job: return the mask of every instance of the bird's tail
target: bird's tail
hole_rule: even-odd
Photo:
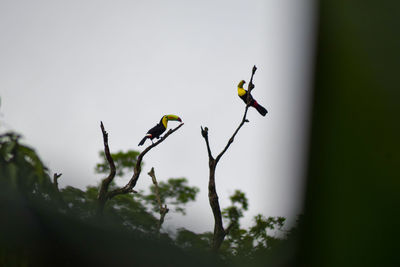
[[[147,134],[140,142],[138,145],[139,146],[143,145],[148,137]]]
[[[255,109],[256,108],[257,111],[263,116],[265,116],[268,112],[264,107],[257,103],[259,102],[256,101],[255,100],[253,105]]]

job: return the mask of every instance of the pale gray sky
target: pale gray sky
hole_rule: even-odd
[[[81,188],[98,183],[102,177],[94,174],[94,165],[99,161],[98,152],[103,149],[99,121],[103,121],[109,134],[109,143],[112,151],[138,149],[137,145],[148,129],[155,125],[164,114],[178,114],[186,124],[144,158],[145,166],[137,188],[147,188],[151,180],[146,173],[154,165],[158,180],[184,176],[201,190],[196,203],[188,205],[188,214],[184,217],[171,214],[167,215],[167,228],[185,227],[196,232],[213,231],[213,220],[207,197],[208,167],[206,147],[200,133],[200,126],[207,126],[213,154],[220,152],[239,123],[244,110],[244,104],[237,96],[236,85],[242,79],[248,80],[254,63],[258,68],[254,81],[256,87],[252,95],[270,111],[264,118],[251,109],[248,116],[250,122],[244,126],[217,168],[216,181],[222,209],[230,204],[228,197],[237,188],[247,193],[250,208],[242,221],[247,227],[258,212],[268,216],[285,216],[292,220],[300,211],[307,136],[314,14],[311,0],[195,1],[31,1],[1,0],[0,5],[0,66],[1,130],[14,130],[23,134],[26,143],[36,148],[43,160],[53,172],[62,172],[61,186],[70,185]],[[169,127],[176,127],[176,122],[170,122]]]

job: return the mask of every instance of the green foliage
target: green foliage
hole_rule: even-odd
[[[95,216],[97,205],[97,197],[98,187],[88,186],[85,191],[69,186],[66,187],[60,191],[62,198],[68,209],[68,212],[81,218],[90,218]]]
[[[254,224],[248,229],[241,228],[240,223],[240,219],[248,208],[248,201],[245,193],[237,189],[231,197],[230,196],[231,205],[224,209],[222,213],[224,218],[229,226],[229,232],[224,241],[221,247],[221,252],[225,257],[238,260],[239,259],[253,259],[260,254],[265,254],[273,248],[278,246],[286,236],[282,234],[280,238],[268,232],[273,230],[275,234],[284,232],[283,228],[286,220],[284,217],[266,217],[260,214],[256,215],[253,219]]]
[[[2,189],[15,190],[27,197],[40,197],[48,200],[54,193],[54,189],[47,169],[32,148],[19,143],[20,136],[14,133],[7,133],[0,136],[0,178]]]
[[[185,214],[185,210],[184,205],[190,201],[194,201],[199,190],[197,187],[188,186],[187,178],[171,178],[166,182],[160,181],[158,185],[161,202],[168,205],[169,208],[173,208],[174,211]],[[127,152],[120,151],[116,153],[111,153],[116,169],[116,175],[121,177],[133,171],[133,169],[137,162],[137,158],[140,152],[132,150],[128,150]],[[136,197],[139,200],[135,202],[141,202],[149,204],[153,212],[159,212],[159,206],[156,198],[154,185],[150,187],[150,194],[146,195],[142,194],[137,194]],[[104,151],[100,151],[99,154],[101,158],[101,162],[96,165],[95,170],[96,173],[108,174],[110,170],[109,165],[106,159]],[[151,221],[150,216],[144,216],[148,218],[144,221]],[[131,218],[133,216],[126,216]],[[119,212],[114,212],[114,214]]]
[[[110,200],[106,207],[105,214],[107,214],[116,221],[117,221],[126,228],[136,230],[140,230],[141,232],[154,233],[157,229],[157,223],[158,219],[153,215],[143,203],[141,194],[129,195],[131,194],[125,194],[123,195],[119,195]]]
[[[248,201],[244,192],[237,189],[231,197],[230,195],[231,205],[222,210],[222,214],[229,228],[229,232],[220,248],[220,254],[225,260],[230,262],[239,266],[246,265],[253,260],[269,253],[274,248],[278,247],[286,237],[286,232],[283,228],[286,220],[284,217],[266,217],[260,214],[256,215],[253,219],[254,224],[248,229],[243,229],[240,224],[240,218],[244,217],[244,213],[248,208]],[[177,233],[176,244],[187,250],[198,249],[209,249],[213,236],[211,232],[197,234],[185,229],[179,229]],[[292,228],[288,233],[295,232]]]
[[[177,236],[175,240],[176,244],[181,247],[188,250],[200,250],[198,249],[207,250],[211,245],[212,238],[214,234],[210,232],[206,232],[201,234],[197,234],[184,228],[180,228],[179,230],[178,228]]]
[[[135,166],[137,162],[137,158],[140,153],[140,152],[132,150],[127,150],[129,151],[125,152],[120,151],[116,153],[111,153],[112,158],[113,158],[116,169],[116,176],[122,177],[123,176],[128,172],[132,172],[134,167]],[[99,151],[99,155],[102,160],[102,162],[97,164],[95,168],[95,172],[97,173],[104,174],[108,174],[110,170],[109,164],[106,159],[104,151]]]
[[[240,227],[239,223],[231,229],[222,246],[221,247],[221,251],[226,257],[236,259],[252,259],[259,254],[266,254],[271,250],[276,247],[284,240],[286,236],[278,237],[267,232],[268,230],[273,231],[274,229],[276,233],[285,231],[282,229],[286,218],[280,217],[269,217],[267,218],[259,214],[253,218],[254,224],[247,230]]]
[[[161,181],[158,183],[160,199],[163,204],[167,204],[170,209],[173,208],[174,211],[185,214],[185,210],[184,205],[191,201],[194,201],[199,190],[198,188],[189,186],[186,178],[171,178],[166,182]],[[116,176],[123,176],[132,171],[137,162],[137,156],[141,153],[133,150],[129,150],[126,152],[120,151],[116,153],[111,153],[116,169]],[[152,211],[158,213],[159,211],[159,206],[156,197],[154,184],[150,188],[150,193],[146,195],[144,194],[136,194],[137,202],[141,202],[150,205]],[[99,153],[102,161],[96,165],[95,172],[105,174],[109,174],[109,165],[105,157],[105,153],[101,150]],[[145,221],[151,221],[149,216]]]
[[[248,201],[246,197],[244,192],[242,192],[239,190],[235,190],[235,192],[231,197],[230,195],[230,199],[232,203],[233,204],[237,203],[242,205],[242,209],[247,210],[248,208]]]
[[[163,204],[167,204],[169,207],[173,207],[175,211],[180,213],[185,214],[184,205],[190,201],[194,201],[199,190],[197,187],[193,187],[189,186],[186,178],[171,178],[166,182],[162,181],[158,183],[159,193],[160,199]],[[146,201],[153,206],[153,210],[157,212],[159,211],[159,207],[156,200],[155,190],[155,186],[153,184],[150,188],[151,193],[144,197]]]
[[[259,248],[267,249],[271,248],[278,240],[278,239],[267,234],[267,229],[274,230],[279,230],[281,231],[285,221],[285,218],[281,217],[271,217],[265,218],[263,215],[259,214],[254,217],[255,224],[249,229],[249,234],[257,243],[256,248],[261,249]]]
[[[248,202],[247,198],[244,193],[239,190],[235,190],[234,194],[230,197],[231,202],[231,206],[227,207],[228,208],[223,209],[222,214],[223,218],[225,218],[231,226],[231,227],[236,228],[239,226],[239,221],[243,216],[243,212],[247,210],[248,208]]]

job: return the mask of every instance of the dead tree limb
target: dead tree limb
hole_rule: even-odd
[[[104,148],[105,156],[110,168],[110,172],[109,176],[102,181],[103,186],[105,191],[107,191],[109,184],[111,183],[115,176],[116,172],[116,168],[112,157],[110,151],[108,143],[108,134],[105,130],[103,123],[101,121],[101,128],[103,136]]]
[[[141,163],[145,154],[149,152],[150,150],[158,145],[164,141],[170,135],[176,131],[185,124],[183,123],[182,123],[173,129],[171,129],[156,142],[150,145],[144,150],[140,153],[137,159],[136,165],[135,165],[133,174],[130,180],[125,186],[121,187],[109,192],[109,198],[111,198],[119,194],[123,194],[128,193],[131,189],[135,187],[141,172]]]
[[[60,193],[59,192],[61,191],[59,191],[58,180],[60,176],[61,178],[62,173],[59,174],[55,173],[54,172],[53,178],[53,182],[56,192]]]
[[[63,198],[59,189],[58,180],[61,177],[62,173],[56,174],[58,173],[54,173],[53,176],[53,183],[55,190],[55,196],[57,201],[63,206],[65,206],[65,203]]]
[[[160,218],[157,226],[158,230],[159,233],[160,231],[165,217],[169,210],[166,204],[163,207],[161,200],[159,191],[158,182],[157,182],[154,170],[154,168],[153,166],[148,174],[152,179],[152,181],[155,187],[155,193],[157,202],[159,206],[159,208]]]
[[[106,202],[116,196],[122,194],[133,193],[137,193],[132,189],[135,187],[141,173],[141,164],[144,156],[153,148],[162,143],[165,139],[185,124],[183,122],[175,128],[170,130],[165,134],[156,142],[151,144],[144,150],[139,154],[135,165],[133,171],[132,177],[125,186],[109,191],[109,184],[113,181],[116,172],[114,162],[112,158],[109,150],[108,141],[108,135],[104,128],[102,121],[101,123],[101,129],[103,134],[104,148],[105,154],[108,162],[110,166],[110,173],[108,177],[102,180],[102,182],[98,197],[99,205],[99,211],[100,215],[103,212]]]
[[[108,143],[108,134],[105,130],[102,120],[100,125],[103,137],[104,149],[106,159],[109,164],[110,170],[108,177],[104,178],[102,181],[98,196],[99,206],[99,214],[100,212],[101,214],[104,209],[105,204],[108,199],[107,198],[108,189],[110,184],[113,180],[115,176],[116,172],[116,168],[112,157],[110,151]]]
[[[222,216],[215,184],[215,173],[216,167],[218,163],[221,158],[225,153],[233,142],[235,137],[246,121],[248,123],[247,116],[248,109],[250,106],[250,96],[251,90],[255,87],[253,83],[253,77],[257,69],[255,65],[252,70],[252,73],[248,88],[247,104],[245,108],[243,117],[239,125],[236,129],[226,145],[222,151],[218,154],[216,158],[213,157],[210,146],[208,136],[208,129],[206,126],[205,128],[201,127],[201,132],[202,136],[205,140],[206,145],[209,159],[209,178],[208,193],[209,201],[214,217],[214,231],[212,245],[212,251],[218,251],[225,237],[233,226],[233,225],[228,226],[228,228],[224,230]]]

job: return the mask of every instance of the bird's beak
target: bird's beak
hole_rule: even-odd
[[[177,121],[182,122],[181,118],[175,115],[170,114],[172,115],[167,115],[167,119],[170,121]]]

